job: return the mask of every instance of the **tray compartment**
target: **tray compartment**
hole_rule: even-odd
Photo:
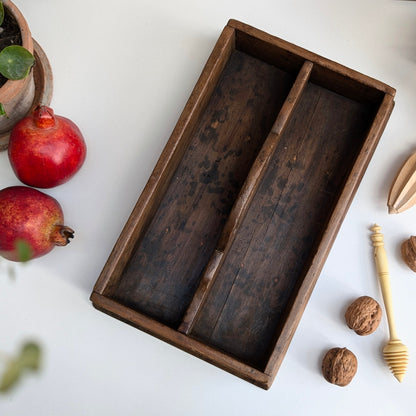
[[[215,248],[222,229],[253,162],[266,138],[293,83],[292,75],[237,50],[232,53],[212,96],[195,129],[187,149],[148,228],[138,243],[123,273],[123,277],[112,295],[113,299],[173,327],[178,326],[192,298],[204,269]]]
[[[332,61],[285,41],[258,30],[253,32],[251,27],[243,23],[232,21],[229,23],[237,28],[235,35],[235,48],[244,51],[254,57],[289,72],[297,71],[306,59],[307,60],[314,63],[314,69],[310,80],[320,85],[343,96],[362,102],[370,103],[380,102],[386,93],[390,94],[394,93],[392,88],[372,78]]]
[[[95,307],[265,389],[271,386],[340,226],[383,131],[394,105],[395,90],[387,85],[238,21],[230,20],[220,36],[164,150],[95,285],[90,297]]]
[[[206,343],[229,353],[257,368],[264,369],[279,333],[279,323],[284,321],[295,295],[294,291],[300,286],[305,275],[340,194],[363,144],[374,119],[376,108],[349,99],[309,82],[302,96],[296,110],[278,144],[278,148],[238,233],[195,324],[191,334]]]

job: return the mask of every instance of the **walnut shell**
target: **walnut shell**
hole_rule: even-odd
[[[409,268],[415,272],[416,272],[416,238],[415,236],[411,236],[411,237],[403,242],[401,246],[401,252],[402,258]]]
[[[325,355],[322,362],[322,372],[324,377],[328,382],[342,387],[347,385],[351,382],[357,371],[358,365],[357,358],[351,351],[346,348],[332,348]]]
[[[363,296],[356,299],[346,310],[345,315],[346,322],[349,328],[353,330],[359,335],[368,335],[374,332],[378,327],[382,317],[382,310],[378,302],[369,296]]]

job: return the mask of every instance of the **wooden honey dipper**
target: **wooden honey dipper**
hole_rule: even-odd
[[[383,350],[384,358],[393,374],[400,383],[402,381],[407,368],[408,360],[408,348],[398,339],[394,322],[390,281],[387,258],[384,247],[383,234],[380,233],[381,227],[375,224],[371,229],[372,233],[371,238],[374,249],[374,256],[381,289],[387,317],[390,336],[390,340],[385,346]]]

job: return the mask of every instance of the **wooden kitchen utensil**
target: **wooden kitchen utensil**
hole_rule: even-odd
[[[391,292],[387,258],[384,246],[383,235],[380,231],[381,227],[375,224],[371,229],[373,232],[371,239],[373,244],[375,261],[383,298],[388,322],[390,336],[390,340],[385,346],[383,350],[384,359],[390,368],[393,374],[400,383],[402,381],[407,368],[408,360],[408,348],[398,339],[395,326],[393,315],[392,299]]]
[[[388,203],[387,203],[390,214],[396,213],[400,213],[410,208],[416,204],[416,153],[413,153],[406,161],[400,169],[391,187],[388,198]]]

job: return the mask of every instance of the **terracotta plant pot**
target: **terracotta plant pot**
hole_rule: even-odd
[[[0,89],[0,101],[4,106],[7,116],[0,116],[0,151],[7,149],[10,131],[17,121],[18,121],[27,115],[34,105],[39,104],[49,105],[52,94],[52,74],[49,63],[46,56],[38,44],[33,39],[28,25],[23,15],[13,2],[9,0],[2,0],[6,13],[13,15],[20,28],[22,42],[22,46],[35,55],[35,64],[26,78],[14,81],[8,80]]]

